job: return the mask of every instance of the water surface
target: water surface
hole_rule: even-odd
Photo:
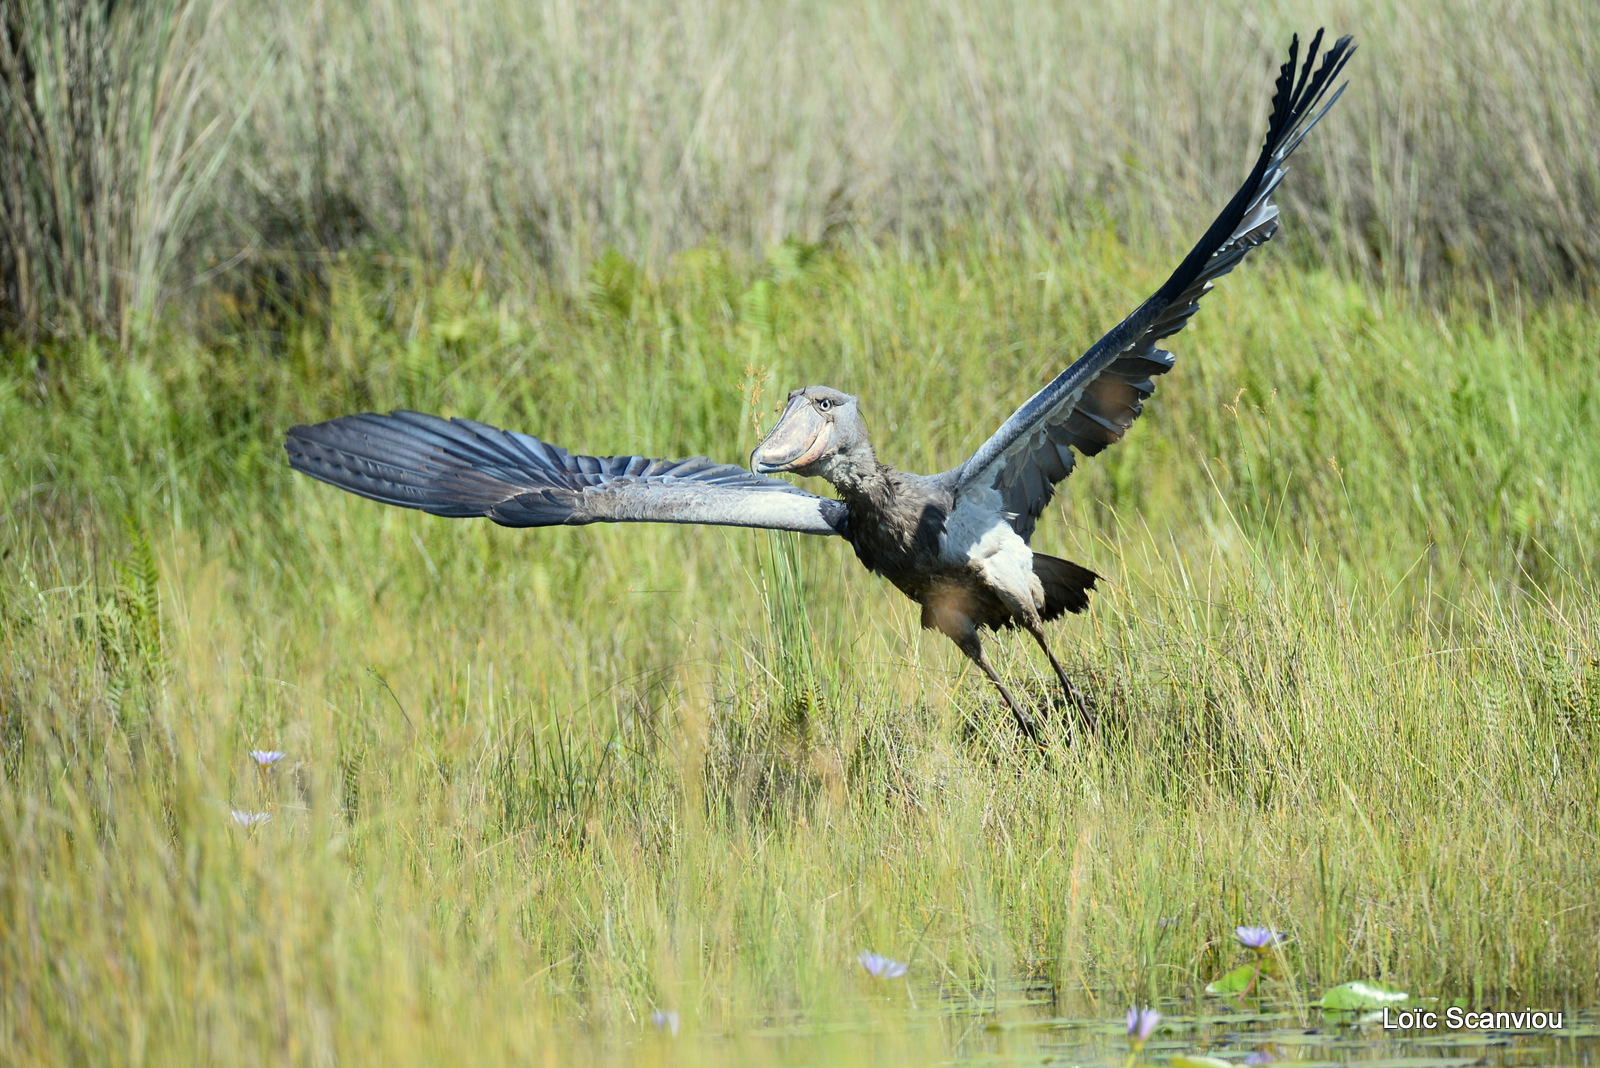
[[[768,1020],[738,1033],[659,1036],[660,1052],[681,1063],[874,1064],[1128,1066],[1130,1053],[1122,1013],[1095,1012],[1081,1005],[1068,1013],[1044,991],[1020,991],[985,1004],[939,997],[891,983],[867,996],[861,1017],[846,1021],[817,1019]],[[1212,998],[1159,1002],[1163,1020],[1137,1063],[1165,1066],[1173,1055],[1207,1056],[1235,1064],[1275,1063],[1298,1066],[1361,1065],[1367,1068],[1464,1068],[1468,1066],[1600,1065],[1600,1011],[1562,1011],[1562,1029],[1448,1030],[1386,1030],[1380,1016],[1328,1014],[1317,1008],[1285,1002],[1238,1003]],[[1560,1011],[1562,1007],[1539,1004],[1530,1009]]]

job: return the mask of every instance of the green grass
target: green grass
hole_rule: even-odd
[[[981,1011],[1019,980],[1043,981],[1109,1015],[1136,997],[1192,993],[1238,958],[1226,933],[1238,922],[1281,926],[1297,998],[1358,976],[1494,1003],[1591,1005],[1597,969],[1600,616],[1594,594],[1600,474],[1592,364],[1600,327],[1581,303],[1418,306],[1263,254],[1225,283],[1174,346],[1180,359],[1127,441],[1079,468],[1036,540],[1108,576],[1089,613],[1053,626],[1053,642],[1104,708],[1101,736],[1041,755],[1024,748],[985,681],[838,541],[645,525],[518,532],[385,508],[291,475],[279,444],[290,423],[394,405],[472,416],[585,450],[744,457],[786,389],[820,380],[860,394],[882,457],[914,470],[946,468],[1158,281],[1171,250],[1122,244],[1109,230],[952,241],[932,260],[853,245],[817,254],[783,245],[759,268],[701,248],[656,273],[605,260],[578,299],[547,283],[512,301],[467,270],[410,273],[340,261],[321,306],[276,333],[202,345],[178,333],[122,357],[95,341],[10,350],[0,388],[5,514],[0,526],[0,971],[0,1059],[18,1063],[598,1061],[929,1061],[961,1045],[961,1028],[907,1028],[909,1002],[869,996],[852,958],[864,946],[911,960],[923,1011],[936,984],[954,1007]],[[795,1018],[878,1027],[874,1037],[758,1042],[755,1027]],[[1051,693],[1050,672],[1027,640],[995,640],[999,668],[1034,696]],[[641,1042],[656,1006],[682,1011],[685,1042]],[[230,807],[273,813],[252,835],[229,825]],[[290,753],[268,777],[246,759],[253,746]]]

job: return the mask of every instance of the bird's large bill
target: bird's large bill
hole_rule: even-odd
[[[826,450],[828,445],[828,423],[816,411],[812,404],[804,397],[791,398],[779,421],[752,453],[751,468],[762,475],[794,470],[815,462]]]

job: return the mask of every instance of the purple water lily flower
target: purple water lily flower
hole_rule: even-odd
[[[231,810],[231,818],[238,825],[248,830],[252,830],[257,826],[271,820],[271,814],[263,812],[251,812],[240,810]]]
[[[1262,953],[1275,946],[1280,945],[1287,941],[1288,935],[1268,927],[1258,926],[1241,926],[1235,928],[1236,937],[1242,945]]]
[[[651,1015],[651,1024],[658,1031],[667,1032],[674,1036],[678,1034],[680,1022],[679,1014],[675,1011],[667,1010],[654,1010]]]
[[[1160,1013],[1154,1008],[1139,1008],[1133,1005],[1127,1012],[1127,1036],[1136,1050],[1143,1046],[1155,1029],[1161,1018]]]
[[[1251,1052],[1245,1059],[1243,1063],[1250,1066],[1263,1065],[1274,1063],[1277,1059],[1273,1054],[1264,1050]]]
[[[248,755],[263,769],[267,769],[287,757],[285,752],[272,750],[251,750]]]
[[[865,950],[858,955],[857,960],[863,968],[876,979],[885,980],[895,979],[905,976],[909,969],[909,964]]]

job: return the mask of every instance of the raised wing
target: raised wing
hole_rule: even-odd
[[[581,525],[596,522],[661,522],[743,526],[828,535],[842,532],[846,509],[841,502],[812,495],[786,482],[701,458],[673,461],[630,456],[597,457],[576,455],[530,436],[463,419],[452,419],[398,410],[388,416],[368,413],[290,429],[285,446],[294,469],[369,499],[447,517],[486,517],[505,526]]]
[[[1233,269],[1250,250],[1274,236],[1279,212],[1270,197],[1287,172],[1286,160],[1343,92],[1342,85],[1318,112],[1317,106],[1355,49],[1350,36],[1340,38],[1326,53],[1320,67],[1312,74],[1323,33],[1319,30],[1308,48],[1304,65],[1297,64],[1299,43],[1296,35],[1278,77],[1268,132],[1260,156],[1243,185],[1169,279],[1150,298],[1020,408],[953,474],[960,494],[997,490],[1013,527],[1026,540],[1056,487],[1073,470],[1075,451],[1090,457],[1121,438],[1154,391],[1153,377],[1173,367],[1173,354],[1156,347],[1156,342],[1181,330],[1215,280]]]

